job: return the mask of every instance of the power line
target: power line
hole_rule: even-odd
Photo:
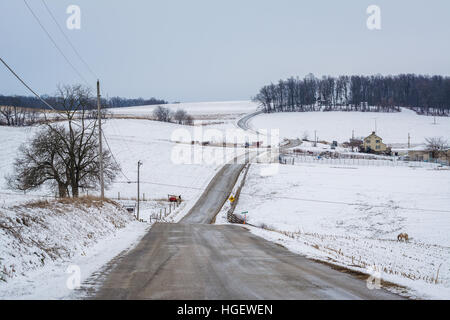
[[[43,100],[39,94],[38,94],[26,84],[16,72],[0,57],[0,60],[13,75],[34,95],[42,102],[47,106],[55,111],[56,111],[56,109],[44,100]]]
[[[65,60],[75,72],[85,83],[89,87],[90,85],[86,80],[70,61],[44,26],[41,21],[29,5],[26,0],[23,0],[25,4],[28,9],[52,43]],[[94,78],[98,78],[95,74],[73,45],[70,40],[64,32],[44,0],[42,2],[55,23],[62,34],[80,60],[94,77]],[[52,109],[56,111],[57,110],[44,100],[19,77],[17,73],[0,57],[1,61],[14,76],[31,92],[41,101],[47,106]],[[125,174],[121,168],[111,149],[108,141],[104,133],[102,131],[101,134],[104,138],[112,157],[119,168],[123,176],[129,181],[128,177]]]
[[[117,136],[116,140],[120,141],[120,144],[125,147],[130,155],[135,156],[134,152],[132,151],[128,145],[128,143],[124,142],[126,140],[124,140],[120,131],[120,130],[115,122],[115,119],[111,119],[110,123],[112,124],[112,129]]]
[[[41,0],[47,11],[57,26],[59,30],[71,47],[76,55],[95,79],[96,79],[100,78],[95,74],[87,63],[82,57],[62,28],[58,22],[50,9],[47,5],[45,1],[46,0]]]
[[[24,80],[22,80],[20,76],[0,57],[0,60],[13,75],[31,92],[41,101],[50,108],[55,111],[56,111],[56,109],[44,100],[42,99],[40,95],[35,92],[31,87],[26,84]],[[109,143],[103,131],[102,130],[102,134],[104,138],[110,152],[115,162],[118,166],[123,176],[129,181],[128,177],[125,174],[121,168],[112,151],[109,145]]]
[[[312,199],[302,198],[282,196],[275,196],[271,195],[270,198],[279,199],[307,202],[343,205],[352,206],[360,206],[378,208],[393,208],[392,206],[386,205],[372,205],[360,203],[355,203],[335,201]],[[160,186],[175,187],[194,190],[206,190],[200,187],[187,186],[172,184],[151,182],[145,181],[141,181],[140,184],[147,184]],[[450,213],[449,210],[430,209],[418,208],[414,208],[395,206],[395,209],[409,210],[427,212],[431,212]],[[241,195],[245,195],[253,197],[259,197],[266,198],[268,194],[257,194],[251,193],[241,192]],[[212,189],[211,191],[219,192],[224,193],[228,193],[228,191],[220,189]],[[115,182],[118,183],[137,183],[134,181],[129,181],[127,182]]]
[[[104,138],[107,146],[109,150],[112,157],[116,164],[119,168],[122,174],[126,179],[128,182],[129,184],[130,180],[127,176],[126,176],[118,162],[113,153],[111,149],[108,141],[106,137],[106,136],[102,130],[102,135]],[[100,120],[101,122],[101,119]]]
[[[29,5],[26,0],[23,0],[23,1],[31,13],[42,29],[53,44],[55,47],[74,71],[85,83],[88,87],[90,87],[89,83],[86,80],[82,75],[74,66],[69,60],[62,50],[59,47],[53,38],[44,26],[41,21]]]

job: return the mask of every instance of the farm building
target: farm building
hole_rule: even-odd
[[[419,147],[409,150],[408,153],[409,159],[412,161],[438,162],[442,163],[449,164],[450,154],[450,149],[448,149],[444,151],[434,152],[430,150],[425,147]]]
[[[382,138],[378,136],[375,132],[371,132],[373,133],[367,137],[363,140],[363,151],[370,153],[390,153],[390,149],[387,145],[382,142]]]

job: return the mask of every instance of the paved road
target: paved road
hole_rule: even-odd
[[[270,299],[395,299],[399,297],[380,290],[371,291],[366,288],[365,283],[348,274],[337,271],[325,265],[312,262],[306,258],[296,255],[277,245],[259,238],[240,226],[226,226],[183,224],[157,224],[111,273],[96,296],[97,299]]]
[[[231,192],[245,164],[226,164],[215,176],[209,184],[205,191],[203,196],[199,199],[195,205],[181,221],[183,223],[210,224],[221,209]]]
[[[242,118],[237,122],[237,126],[243,130],[248,131],[250,131],[254,133],[258,133],[256,131],[250,127],[249,122],[252,118],[260,114],[263,114],[263,111],[258,111],[247,115]],[[302,143],[303,142],[299,139],[295,140],[289,140],[287,144],[281,146],[280,149],[281,153],[284,149],[288,149],[296,147],[301,145]]]
[[[239,127],[244,130],[248,130],[254,132],[255,132],[254,130],[250,128],[249,123],[250,119],[258,115],[263,113],[263,111],[258,111],[247,115],[240,119],[237,123],[238,127]]]
[[[111,269],[100,275],[101,285],[92,298],[97,299],[283,299],[399,299],[399,297],[384,290],[368,290],[365,282],[349,274],[340,272],[326,265],[314,262],[295,254],[280,246],[253,235],[243,227],[234,225],[217,226],[209,224],[221,207],[230,192],[243,166],[239,164],[227,165],[217,173],[201,197],[184,219],[179,224],[156,224],[134,249],[110,265]]]
[[[288,140],[288,142],[279,148],[281,153],[283,150],[294,148],[301,145],[302,143],[303,142],[299,139],[295,139],[297,140]]]

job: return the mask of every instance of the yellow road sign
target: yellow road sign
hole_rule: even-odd
[[[229,200],[232,204],[235,200],[235,199],[232,195],[229,199]]]

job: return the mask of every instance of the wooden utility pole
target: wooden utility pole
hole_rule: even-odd
[[[140,161],[138,161],[137,176],[137,219],[139,222],[140,214],[140,166],[142,166],[142,162]]]
[[[314,134],[315,135],[314,142],[314,147],[317,147],[317,132],[315,129]]]
[[[352,136],[351,147],[352,153],[354,150],[354,143],[355,139],[354,130],[352,130]]]
[[[408,134],[408,149],[412,148],[411,147],[411,137],[409,132]]]
[[[98,121],[99,133],[99,151],[100,173],[100,179],[101,197],[102,201],[104,198],[104,165],[103,161],[102,140],[102,129],[101,104],[100,87],[100,83],[98,79],[97,81],[97,106],[98,112],[97,117]]]

